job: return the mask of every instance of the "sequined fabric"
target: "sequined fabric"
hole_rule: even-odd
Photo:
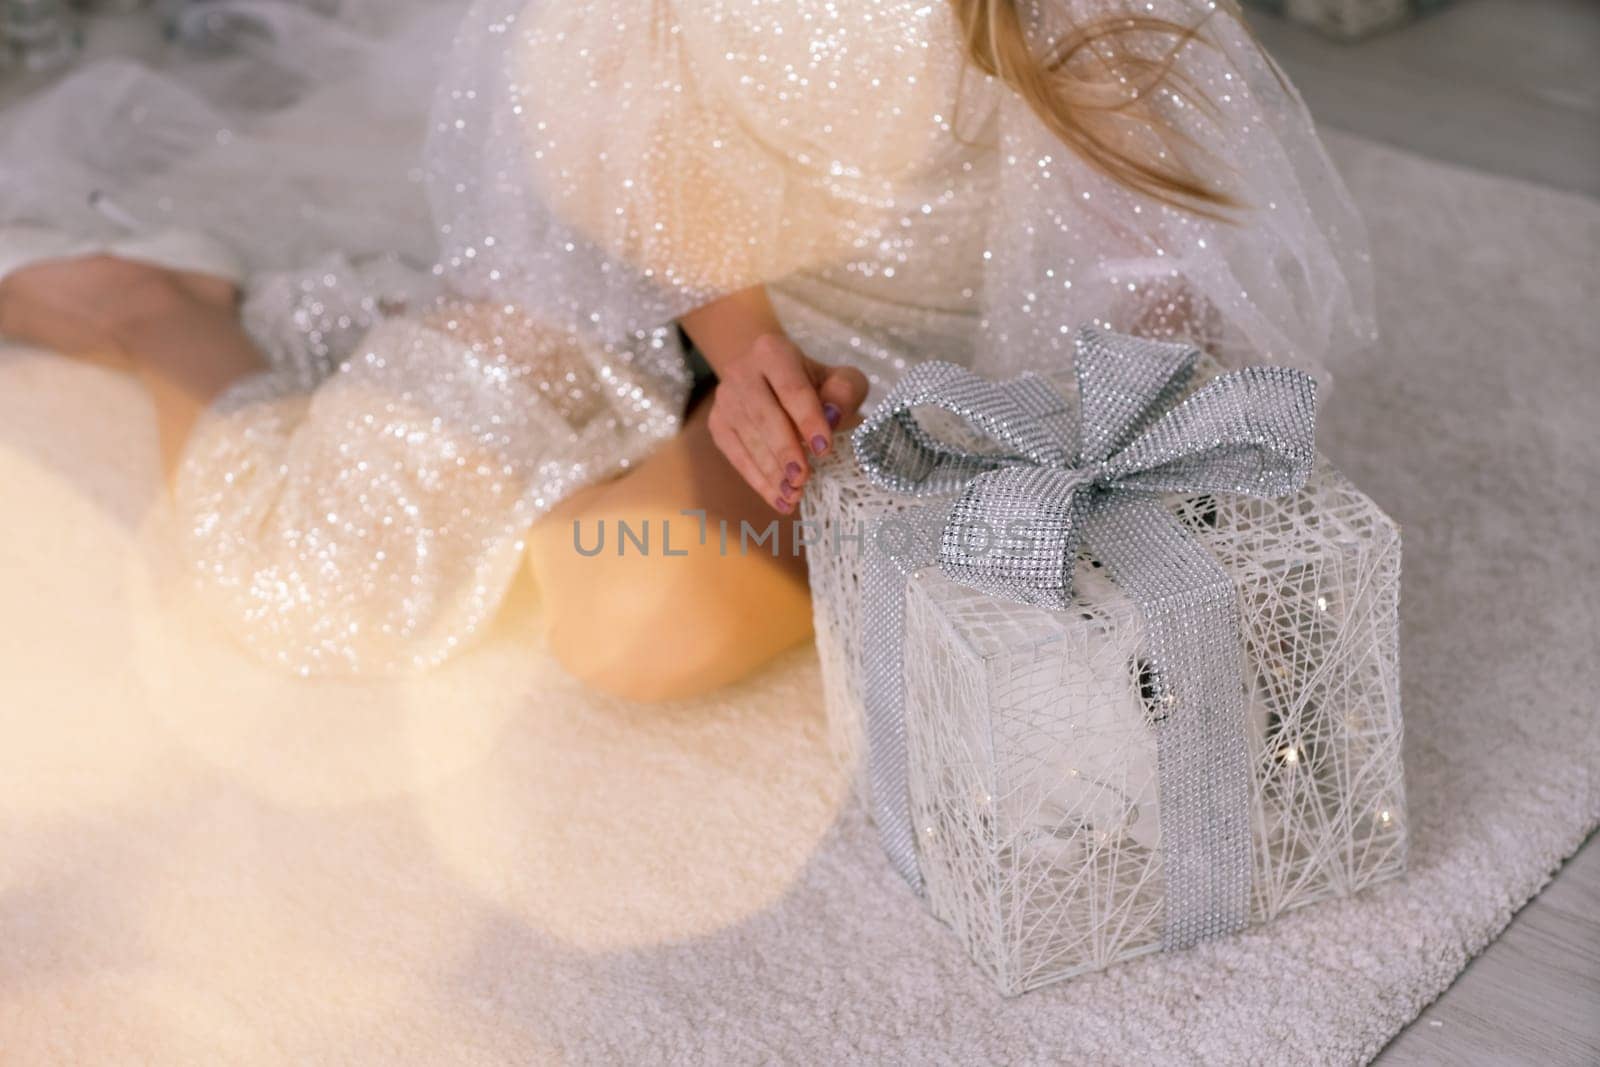
[[[197,565],[254,648],[305,672],[383,670],[433,662],[461,644],[494,609],[528,524],[572,489],[615,473],[676,431],[686,375],[672,320],[721,294],[765,282],[786,329],[813,358],[861,367],[879,392],[912,364],[937,358],[999,376],[1070,363],[1070,329],[1084,323],[1198,341],[1230,362],[1263,361],[1311,368],[1371,334],[1362,228],[1300,105],[1227,7],[1175,1],[1063,0],[1027,9],[1035,33],[1136,8],[1207,26],[1177,66],[1214,109],[1157,101],[1173,136],[1219,162],[1212,177],[1247,205],[1235,226],[1162,207],[1124,190],[1062,148],[1015,95],[965,64],[951,8],[936,0],[607,0],[585,4],[485,0],[469,5],[440,67],[430,57],[451,4],[349,5],[354,16],[319,40],[296,21],[294,43],[261,52],[295,77],[249,83],[310,86],[298,104],[268,113],[220,112],[145,72],[85,73],[16,127],[45,130],[69,102],[82,160],[39,159],[0,168],[1,210],[81,221],[72,182],[116,176],[119,198],[136,217],[221,232],[259,266],[306,279],[300,249],[346,252],[354,266],[251,323],[276,351],[300,354],[224,399],[191,447],[178,495]],[[437,236],[437,264],[396,300],[358,275],[386,240],[417,263],[415,225],[403,206],[425,185]],[[409,164],[402,150],[416,82],[438,70],[438,90]],[[353,131],[347,146],[305,132],[342,121]],[[368,41],[365,26],[405,20],[413,21]]]
[[[449,656],[492,615],[521,560],[522,536],[534,518],[571,489],[627,463],[675,428],[685,382],[660,369],[647,396],[623,377],[641,363],[675,351],[676,336],[662,329],[635,351],[577,350],[559,333],[540,341],[537,362],[523,361],[499,342],[503,324],[525,342],[537,336],[527,322],[467,324],[441,307],[439,320],[389,319],[373,329],[337,372],[308,394],[296,386],[297,366],[257,377],[230,391],[196,430],[175,490],[187,545],[226,621],[238,620],[240,636],[262,655],[295,671],[319,674],[429,666]],[[591,380],[586,359],[605,358],[614,373],[606,384]],[[615,408],[594,398],[605,389],[620,397]]]

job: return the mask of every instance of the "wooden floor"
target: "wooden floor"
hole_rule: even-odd
[[[1339,44],[1270,16],[1253,15],[1258,34],[1298,86],[1321,123],[1462,165],[1600,197],[1600,0],[1464,0],[1400,30],[1357,44]],[[1440,999],[1390,1044],[1377,1061],[1380,1067],[1507,1065],[1600,1066],[1600,845],[1593,837]]]
[[[1556,879],[1516,916],[1509,929],[1472,963],[1451,988],[1388,1046],[1377,1062],[1382,1067],[1413,1067],[1417,1065],[1535,1065],[1557,1067],[1600,1064],[1600,847],[1593,839],[1563,867]]]
[[[1419,1064],[1538,1064],[1544,1067],[1600,1064],[1600,847],[1591,839],[1516,919],[1418,1020],[1402,1031],[1378,1059],[1380,1067],[1412,1067]]]

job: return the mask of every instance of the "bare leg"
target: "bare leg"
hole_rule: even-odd
[[[707,428],[708,405],[702,403],[689,417],[684,430],[631,472],[571,497],[530,531],[529,561],[541,589],[549,649],[571,674],[595,688],[633,700],[654,701],[695,696],[744,677],[811,635],[811,614],[803,558],[793,553],[791,522],[750,489],[718,451]],[[761,532],[776,520],[781,534],[775,557],[772,542],[740,551],[740,521]],[[619,519],[635,531],[649,529],[649,553],[618,540]],[[574,545],[574,524],[585,551],[593,551],[602,522],[606,540],[600,553],[585,556]],[[682,512],[703,509],[706,540],[701,544],[702,519]],[[726,551],[720,535],[723,521],[729,530]]]
[[[197,417],[213,399],[235,381],[265,366],[265,360],[243,329],[237,314],[237,291],[231,283],[214,277],[177,272],[108,255],[39,263],[10,274],[0,285],[0,335],[135,372],[148,388],[156,407],[164,465],[172,473]]]
[[[695,695],[744,677],[810,634],[810,608],[802,558],[792,552],[791,524],[745,484],[716,448],[707,428],[708,404],[690,414],[683,432],[626,475],[574,495],[530,531],[529,559],[541,589],[551,651],[574,675],[600,689],[633,699],[660,700]],[[237,292],[225,281],[104,256],[42,263],[16,272],[0,283],[0,334],[133,371],[147,384],[156,406],[166,467],[174,470],[195,419],[221,391],[265,362],[237,320]],[[650,552],[617,551],[618,521],[637,531],[650,528]],[[781,541],[740,548],[741,522],[761,532],[776,521]],[[608,541],[602,553],[586,556],[574,547],[574,522],[588,548],[603,521]],[[730,534],[725,551],[720,534],[724,522]]]

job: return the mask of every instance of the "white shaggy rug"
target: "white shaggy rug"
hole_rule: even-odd
[[[418,682],[358,685],[297,682],[251,664],[190,613],[163,602],[136,541],[159,517],[153,437],[135,389],[117,377],[34,353],[0,352],[0,1061],[11,1063],[1080,1062],[1351,1063],[1371,1057],[1485,945],[1600,819],[1596,573],[1600,573],[1600,371],[1593,297],[1600,289],[1600,205],[1342,139],[1334,145],[1376,235],[1385,343],[1342,373],[1324,420],[1324,449],[1403,523],[1406,759],[1415,841],[1407,879],[1183,955],[1149,958],[1007,1001],[997,997],[892,874],[823,751],[816,662],[806,652],[720,698],[657,711],[596,700],[562,678],[538,649],[531,596],[514,603],[493,641]]]

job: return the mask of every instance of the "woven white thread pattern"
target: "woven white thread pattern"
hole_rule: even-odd
[[[906,672],[911,797],[929,903],[1004,991],[1013,993],[1161,947],[1164,915],[1156,751],[1142,624],[1131,602],[1094,567],[1080,562],[1073,606],[1061,612],[995,601],[925,569],[907,588]],[[1258,922],[1319,899],[1348,893],[1403,869],[1405,848],[1397,657],[1399,531],[1371,502],[1324,464],[1303,491],[1277,500],[1203,496],[1168,504],[1234,581],[1244,636],[1253,869],[1249,918]],[[835,749],[860,772],[864,767],[857,617],[859,546],[846,540],[811,555],[817,626]],[[907,502],[868,485],[844,450],[821,470],[808,497],[808,516],[834,530],[849,530]]]
[[[956,366],[934,362],[910,370],[855,433],[858,460],[869,478],[892,491],[920,494],[962,485],[939,535],[938,563],[945,575],[988,595],[1048,607],[1071,606],[1073,562],[1082,544],[1139,607],[1142,616],[1159,757],[1166,918],[1163,947],[1180,948],[1242,928],[1246,920],[1250,887],[1249,770],[1244,731],[1241,637],[1234,589],[1228,575],[1149,494],[1153,490],[1281,495],[1301,487],[1314,464],[1315,383],[1297,370],[1257,366],[1219,376],[1179,404],[1200,354],[1196,348],[1083,328],[1077,333],[1075,366],[1081,422],[1071,431],[1068,401],[1036,375],[995,383]],[[884,559],[896,550],[875,540],[864,561],[862,670],[874,819],[891,862],[921,892],[909,793],[902,657],[905,577],[933,558],[925,553]],[[917,422],[929,409],[951,412],[998,449],[968,453]]]

